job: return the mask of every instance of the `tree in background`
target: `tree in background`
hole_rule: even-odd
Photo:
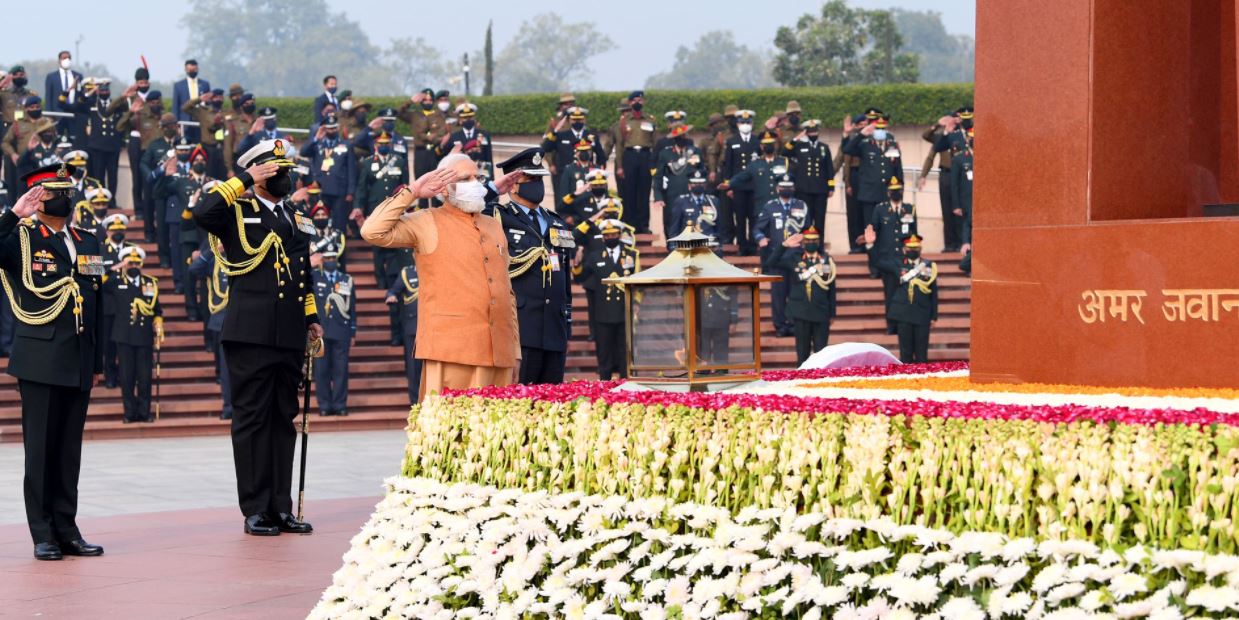
[[[731,31],[713,31],[705,34],[699,38],[691,49],[681,46],[677,50],[674,65],[667,71],[656,74],[647,79],[644,87],[652,89],[748,89],[775,86],[766,54],[736,43],[734,35]]]
[[[905,42],[903,50],[917,54],[919,58],[919,73],[921,82],[938,83],[946,82],[959,83],[973,82],[975,74],[975,40],[970,36],[949,34],[942,22],[942,13],[935,11],[911,11],[893,8],[892,13],[896,25]]]
[[[349,20],[344,13],[331,11],[324,0],[189,0],[189,7],[180,22],[189,33],[186,56],[196,58],[200,63],[204,76],[219,84],[239,82],[259,94],[279,96],[312,96],[321,91],[321,78],[329,73],[341,76],[341,87],[365,94],[409,93],[406,84],[413,80],[421,87],[424,80],[435,80],[441,56],[438,51],[417,40],[399,39],[386,51],[372,44],[357,22]],[[201,19],[201,15],[228,15],[227,19]]]
[[[592,58],[615,48],[615,42],[599,31],[592,22],[566,23],[556,13],[537,14],[522,23],[511,41],[501,52],[496,60],[495,89],[497,93],[517,93],[548,92],[588,88],[591,84],[589,62]]]
[[[773,77],[785,86],[826,86],[842,84],[916,82],[918,78],[917,55],[903,52],[903,40],[889,11],[855,9],[848,6],[844,0],[831,0],[823,5],[819,15],[805,14],[792,26],[779,27],[775,37],[776,55],[774,60]]]
[[[395,90],[378,91],[361,89],[355,86],[351,87],[356,91],[378,94],[404,93],[412,93],[427,87],[437,88],[444,84],[454,72],[454,68],[441,51],[429,44],[422,37],[416,39],[402,38],[394,40],[383,54],[385,65],[391,67],[395,82]],[[351,83],[352,81],[346,73],[340,77]]]
[[[483,96],[489,96],[493,94],[493,71],[494,67],[493,46],[492,32],[493,28],[493,20],[489,20],[485,36],[484,49],[484,81]]]

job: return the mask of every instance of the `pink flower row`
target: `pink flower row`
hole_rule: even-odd
[[[1145,425],[1209,425],[1214,424],[1239,425],[1239,416],[1202,409],[1140,409],[1125,407],[1014,405],[979,402],[945,402],[925,400],[891,400],[801,397],[796,396],[707,393],[672,393],[656,391],[610,391],[621,382],[575,382],[557,385],[516,385],[447,392],[445,396],[477,396],[498,400],[528,399],[558,402],[570,402],[581,398],[600,399],[609,404],[676,405],[709,410],[719,410],[731,407],[780,412],[817,414],[846,413],[866,415],[907,416],[993,420],[1023,420],[1059,424],[1085,421]]]
[[[916,364],[894,364],[882,366],[875,366],[798,370],[772,370],[761,373],[764,381],[781,381],[806,380],[841,377],[880,377],[898,375],[917,375],[968,370],[969,366],[967,362],[957,361],[951,362]]]

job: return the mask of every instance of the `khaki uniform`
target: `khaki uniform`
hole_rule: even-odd
[[[225,127],[222,113],[215,111],[211,106],[200,105],[200,98],[195,98],[185,103],[181,110],[188,114],[192,120],[199,123],[200,135],[200,143],[205,146],[213,146],[221,143],[225,137]]]
[[[255,119],[239,111],[234,111],[224,116],[223,159],[226,169],[231,170],[238,155],[237,148],[247,135]]]
[[[143,151],[156,139],[161,136],[159,124],[159,115],[153,113],[145,106],[135,115],[131,110],[127,111],[122,116],[117,126],[118,130],[123,133],[127,133],[131,131],[138,131],[140,135],[140,144]]]
[[[432,148],[438,145],[444,136],[448,134],[448,127],[445,116],[436,109],[428,111],[417,109],[413,109],[407,103],[399,112],[398,117],[408,123],[412,129],[408,138],[412,140],[414,149],[420,150]]]
[[[615,147],[617,169],[622,169],[623,175],[618,184],[625,210],[621,219],[641,232],[650,231],[650,195],[652,179],[656,166],[653,148],[657,139],[657,124],[653,117],[643,112],[630,114],[621,118],[618,124]]]
[[[29,89],[23,88],[21,91],[7,90],[0,91],[0,114],[2,114],[3,122],[6,126],[13,123],[16,119],[16,112],[24,98],[33,94]]]
[[[6,157],[10,159],[15,155],[19,157],[24,156],[27,150],[30,138],[37,133],[35,129],[37,121],[23,115],[21,119],[10,125],[0,145],[0,149]]]

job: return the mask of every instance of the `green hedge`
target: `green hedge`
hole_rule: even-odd
[[[726,104],[732,103],[755,111],[763,121],[775,112],[784,110],[788,100],[797,100],[804,111],[804,119],[819,118],[832,127],[839,125],[845,114],[856,114],[873,105],[890,114],[896,124],[921,124],[933,122],[948,111],[973,102],[973,84],[900,84],[894,85],[811,88],[777,88],[753,90],[652,90],[646,92],[646,108],[657,116],[670,109],[682,109],[687,112],[691,123],[699,127],[704,126],[710,113],[721,112]],[[497,134],[536,134],[545,131],[547,120],[557,104],[559,94],[541,94],[476,97],[470,99],[479,106],[479,120],[491,132]],[[618,103],[628,92],[589,92],[577,94],[578,103],[591,111],[590,124],[596,128],[610,126],[618,117]],[[279,108],[280,125],[288,127],[308,127],[311,121],[313,99],[303,98],[260,98],[258,106],[270,105]],[[398,97],[363,97],[378,109],[385,106],[399,107],[407,99]]]

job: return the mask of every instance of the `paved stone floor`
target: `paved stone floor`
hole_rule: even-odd
[[[279,619],[305,617],[331,579],[350,540],[366,520],[380,496],[382,479],[398,473],[405,439],[402,431],[320,433],[310,437],[305,517],[316,526],[314,535],[259,538],[244,535],[235,499],[235,480],[228,437],[123,440],[89,442],[84,446],[79,523],[88,540],[106,547],[102,558],[68,558],[60,562],[33,561],[21,498],[22,446],[0,445],[0,617],[173,619],[180,618]]]

